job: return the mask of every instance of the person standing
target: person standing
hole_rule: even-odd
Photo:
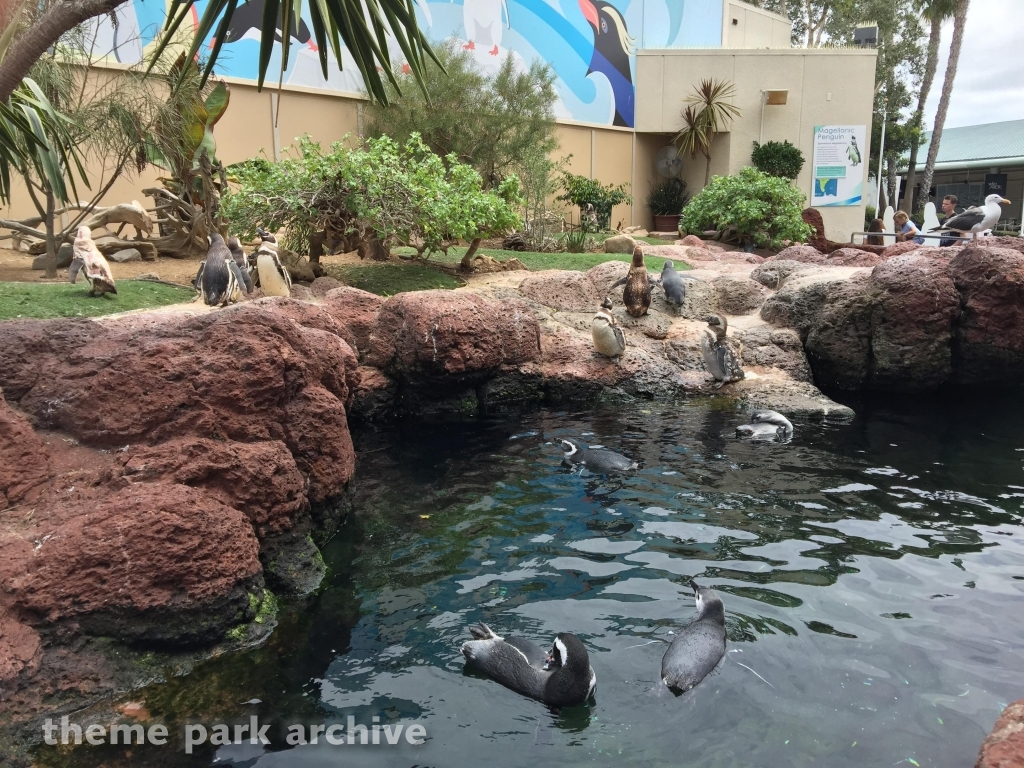
[[[943,198],[941,208],[943,215],[942,222],[963,211],[957,209],[958,199],[956,195],[948,195]],[[952,246],[958,243],[958,237],[942,237],[939,242],[940,247]]]

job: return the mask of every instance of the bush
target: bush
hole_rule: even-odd
[[[668,216],[680,214],[689,199],[689,195],[686,191],[686,183],[679,179],[669,179],[658,185],[651,188],[646,202],[654,215],[663,215]]]
[[[802,221],[801,214],[805,200],[804,195],[783,179],[747,166],[734,176],[715,176],[709,185],[696,195],[684,209],[680,223],[683,231],[698,235],[708,230],[724,231],[732,227],[742,242],[764,247],[780,247],[783,241],[805,241],[812,235],[811,228]]]
[[[562,183],[563,193],[555,199],[568,202],[580,208],[582,222],[588,205],[593,205],[597,216],[598,228],[603,230],[609,228],[612,209],[615,205],[631,202],[631,196],[625,192],[625,184],[603,186],[597,180],[563,171]]]
[[[755,141],[751,158],[754,166],[759,170],[770,175],[786,179],[793,180],[797,178],[805,162],[802,152],[788,141],[781,142],[771,141],[764,144]]]
[[[865,207],[865,231],[869,230],[871,225],[877,217],[877,211],[875,207],[870,205]]]

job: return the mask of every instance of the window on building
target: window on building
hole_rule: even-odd
[[[940,202],[946,195],[955,195],[958,199],[958,206],[962,208],[981,205],[984,200],[984,185],[981,183],[953,183],[949,184],[940,184],[935,187],[937,192],[935,200]]]

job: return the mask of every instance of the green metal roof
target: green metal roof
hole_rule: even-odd
[[[949,163],[963,163],[993,160],[1024,162],[1024,119],[954,128],[944,128],[936,163],[937,167]],[[927,157],[931,135],[931,131],[925,133],[926,140],[918,152],[919,164]]]

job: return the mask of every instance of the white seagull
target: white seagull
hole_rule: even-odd
[[[969,208],[965,211],[944,221],[941,226],[932,228],[928,231],[953,231],[965,233],[972,232],[972,240],[976,240],[979,233],[992,229],[996,225],[1000,218],[1002,210],[999,205],[1011,203],[997,194],[993,194],[986,197],[983,205]]]

